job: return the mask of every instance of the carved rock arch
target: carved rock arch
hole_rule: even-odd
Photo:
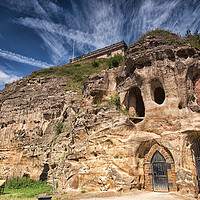
[[[199,90],[200,86],[200,67],[196,62],[194,65],[189,67],[186,76],[186,82],[187,100],[187,105],[191,110],[195,112],[199,112],[200,108],[200,94]]]
[[[150,148],[149,152],[145,155],[144,162],[144,177],[145,181],[144,185],[145,189],[150,191],[154,191],[153,183],[152,164],[151,162],[154,155],[157,151],[161,154],[166,161],[168,178],[169,189],[170,193],[171,191],[175,191],[177,190],[176,181],[175,166],[173,157],[169,150],[168,150],[164,147],[156,143]]]

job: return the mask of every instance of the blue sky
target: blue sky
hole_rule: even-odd
[[[68,63],[72,56],[72,52],[73,40],[75,40],[75,57],[103,47],[123,40],[129,45],[136,41],[142,33],[159,27],[177,33],[184,35],[187,29],[194,31],[200,28],[200,0],[0,0],[0,22],[1,26],[0,31],[0,89],[3,89],[5,83],[9,83],[20,78],[28,75],[33,71],[52,66],[56,66]]]

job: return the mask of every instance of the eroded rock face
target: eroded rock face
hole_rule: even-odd
[[[143,187],[149,190],[154,190],[154,175],[152,175],[152,165],[151,165],[153,154],[147,162],[148,152],[154,152],[155,144],[168,150],[172,160],[169,164],[168,175],[169,191],[176,190],[188,193],[194,193],[198,191],[198,185],[196,177],[196,166],[193,145],[194,141],[200,136],[199,127],[199,85],[200,63],[199,57],[200,51],[197,49],[188,45],[167,44],[162,42],[162,38],[156,37],[147,37],[144,41],[129,48],[125,60],[125,65],[123,70],[119,71],[116,77],[116,90],[120,97],[122,108],[133,115],[126,120],[133,122],[133,127],[125,141],[127,142],[127,148],[130,148],[132,152],[128,162],[129,166],[117,168],[124,170],[129,168],[132,173],[126,172],[129,176],[134,178],[137,182],[136,187]],[[151,166],[147,169],[143,166],[148,165]],[[127,134],[127,129],[122,132]],[[127,183],[126,185],[129,189],[130,188]],[[150,184],[147,184],[144,179]],[[163,151],[159,149],[156,151]]]
[[[152,37],[145,38],[145,40],[130,47],[125,58],[125,66],[114,69],[106,70],[90,76],[84,87],[82,96],[74,92],[65,90],[65,80],[53,78],[49,79],[41,78],[28,80],[24,79],[9,86],[1,92],[0,97],[1,120],[0,139],[0,170],[1,176],[22,176],[26,174],[33,178],[40,179],[47,179],[50,183],[53,175],[58,184],[58,191],[65,192],[72,189],[92,191],[97,190],[103,191],[114,190],[118,191],[136,188],[140,189],[155,190],[155,173],[153,156],[158,152],[165,162],[167,176],[167,190],[194,193],[198,192],[198,185],[195,159],[198,155],[194,147],[194,143],[200,135],[199,100],[200,51],[188,45],[167,44],[162,41],[162,37]],[[118,92],[123,112],[117,109],[115,105],[108,105],[107,100]],[[59,134],[54,130],[59,120],[63,123],[63,127]]]
[[[51,149],[56,136],[55,128],[57,121],[64,121],[73,111],[73,107],[76,101],[72,103],[73,100],[76,95],[72,92],[67,92],[62,89],[65,85],[64,81],[53,78],[39,78],[35,79],[24,79],[9,86],[2,90],[0,96],[1,100],[0,127],[1,125],[0,134],[0,153],[2,160],[0,167],[1,172],[1,176],[22,176],[27,173],[33,178],[39,179],[45,167],[48,163],[51,153]],[[81,106],[79,102],[79,106],[75,105],[76,109]],[[45,171],[49,171],[48,166]]]

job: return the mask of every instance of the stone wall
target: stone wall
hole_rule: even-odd
[[[92,52],[90,52],[81,56],[71,59],[70,58],[70,63],[76,62],[84,59],[93,59],[108,58],[112,57],[116,54],[119,54],[124,55],[125,51],[127,50],[127,46],[125,42],[123,41],[116,43],[109,46],[107,46],[105,47]]]

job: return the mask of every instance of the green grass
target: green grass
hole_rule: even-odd
[[[149,31],[141,36],[139,40],[137,41],[140,43],[142,43],[148,35],[149,36],[154,36],[159,35],[162,40],[164,44],[175,44],[173,43],[180,44],[185,44],[188,42],[184,39],[182,39],[180,35],[173,33],[172,32],[160,29],[156,29],[156,30]]]
[[[83,84],[87,81],[87,77],[92,74],[98,72],[99,72],[104,69],[108,69],[108,66],[105,59],[102,60],[98,60],[98,67],[96,66],[94,66],[94,60],[90,60],[82,61],[79,63],[63,65],[64,66],[53,67],[32,72],[32,73],[28,78],[48,77],[50,77],[50,76],[59,78],[61,77],[65,79],[66,79],[66,84],[67,84],[65,89],[68,90],[75,89],[73,90],[78,90],[82,89]]]
[[[18,182],[16,178],[11,178],[6,185],[4,192],[4,194],[0,195],[0,199],[37,199],[37,196],[40,194],[44,194],[48,195],[52,194],[53,190],[51,186],[46,184],[46,182],[31,180],[33,179],[27,179],[24,177],[25,178],[20,178],[19,177]]]
[[[139,40],[131,46],[132,46],[137,43],[142,43],[148,35],[149,36],[154,36],[159,35],[160,38],[162,38],[163,44],[179,44],[177,45],[189,44],[196,47],[200,48],[199,39],[197,39],[194,35],[190,35],[189,37],[182,36],[178,34],[173,33],[169,31],[160,29],[154,29],[156,30],[149,31],[141,36]]]
[[[63,122],[62,121],[58,121],[55,127],[56,133],[58,136],[63,130]]]

